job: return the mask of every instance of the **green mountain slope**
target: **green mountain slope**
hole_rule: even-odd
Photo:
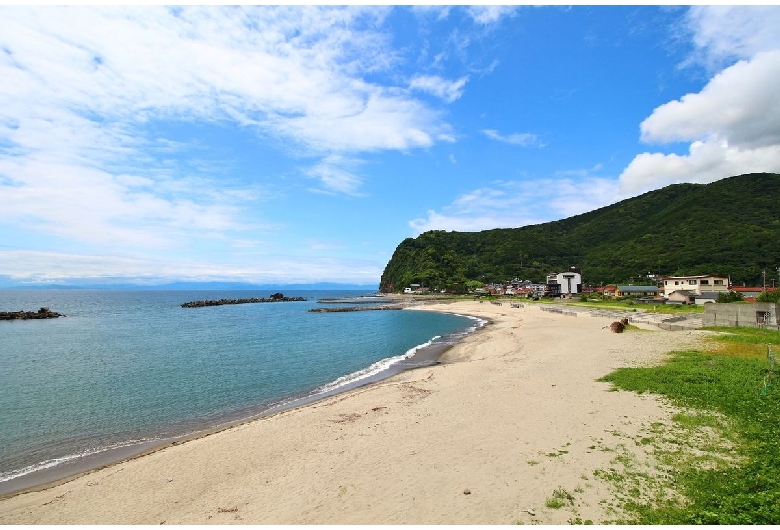
[[[584,284],[640,282],[650,272],[663,275],[714,274],[730,275],[734,284],[761,284],[764,268],[768,278],[777,278],[777,268],[780,264],[780,174],[761,173],[736,176],[705,185],[695,184],[673,185],[590,212],[558,221],[518,228],[468,232],[431,231],[399,243],[380,280],[380,289],[385,292],[399,291],[414,282],[431,288],[464,291],[467,281],[498,282],[517,278],[543,282],[547,274],[574,266],[581,268]]]

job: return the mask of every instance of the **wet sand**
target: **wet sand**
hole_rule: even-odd
[[[674,411],[652,396],[610,391],[609,385],[595,380],[618,367],[660,362],[668,351],[695,346],[707,332],[650,331],[615,334],[608,329],[611,319],[582,315],[575,317],[540,311],[536,306],[516,308],[469,301],[412,307],[480,316],[493,322],[443,353],[439,364],[400,373],[390,378],[302,406],[163,448],[146,455],[100,469],[42,491],[29,492],[0,500],[0,524],[504,524],[523,523],[564,524],[574,516],[599,522],[608,518],[601,500],[612,499],[611,485],[599,481],[592,472],[612,465],[613,450],[657,421],[668,422]],[[562,509],[545,508],[545,500],[559,487],[575,493],[576,505]],[[642,462],[652,459],[643,446],[626,445]]]

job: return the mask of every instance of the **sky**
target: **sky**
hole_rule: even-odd
[[[274,283],[336,282],[375,286],[399,242],[429,230],[468,231],[517,227],[563,219],[676,183],[707,183],[743,173],[780,171],[780,7],[658,6],[238,6],[19,7],[0,5],[0,284],[45,285],[78,282],[164,283],[179,281]]]

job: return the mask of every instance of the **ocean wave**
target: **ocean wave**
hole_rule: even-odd
[[[83,451],[70,455],[51,459],[25,467],[21,469],[4,472],[0,470],[0,483],[5,482],[33,473],[42,471],[84,458],[94,456],[109,451],[137,445],[145,443],[158,441],[155,439],[141,439],[139,440],[132,440],[103,447],[87,449]]]
[[[386,358],[378,361],[365,368],[338,378],[332,382],[319,387],[312,392],[313,395],[323,394],[334,391],[342,387],[353,384],[376,375],[388,369],[395,364],[411,358],[421,349],[431,346],[441,336],[436,336],[424,343],[416,346],[401,355]]]
[[[455,314],[458,316],[473,320],[474,324],[463,330],[449,334],[444,337],[438,335],[426,342],[410,349],[403,354],[382,359],[361,370],[348,374],[317,388],[311,392],[311,395],[319,395],[335,391],[346,386],[355,384],[365,379],[375,376],[380,373],[387,370],[396,364],[412,358],[421,349],[429,347],[435,343],[440,344],[454,344],[458,342],[466,336],[476,331],[488,323],[488,320],[471,315],[467,315]]]

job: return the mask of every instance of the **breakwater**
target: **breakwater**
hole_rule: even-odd
[[[369,306],[347,307],[316,308],[309,309],[309,312],[318,313],[352,312],[363,311],[393,310],[401,310],[403,307],[399,305],[385,305],[383,306]]]
[[[49,308],[43,307],[36,312],[32,311],[0,312],[0,320],[17,320],[40,319],[46,319],[62,317],[66,316],[52,311]]]
[[[303,297],[286,297],[282,295],[273,295],[269,298],[255,298],[229,299],[210,300],[192,301],[181,304],[181,307],[186,308],[194,308],[215,306],[241,304],[254,303],[286,302],[307,301],[307,299]]]

